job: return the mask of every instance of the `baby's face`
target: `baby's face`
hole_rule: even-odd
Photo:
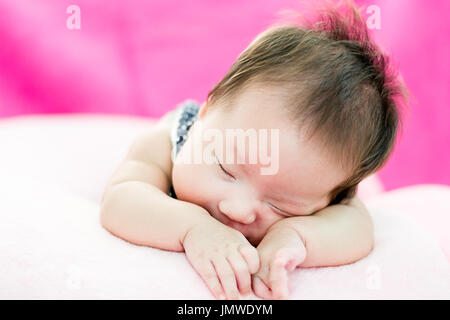
[[[281,219],[311,214],[327,206],[330,200],[329,193],[346,178],[348,173],[314,140],[306,140],[304,136],[288,117],[280,99],[280,93],[274,88],[263,88],[252,87],[239,96],[235,101],[232,110],[226,111],[218,106],[211,107],[205,104],[200,109],[198,118],[189,132],[189,136],[175,160],[172,175],[173,186],[178,199],[197,204],[209,211],[211,215],[226,225],[238,230],[254,245],[258,244],[270,226]],[[185,160],[190,156],[188,151],[201,147],[206,151],[208,143],[200,133],[210,129],[217,129],[226,137],[226,129],[267,130],[269,144],[268,151],[272,161],[277,160],[277,173],[263,175],[261,169],[271,166],[258,158],[255,164],[250,163],[249,158],[250,147],[246,147],[241,155],[235,144],[223,140],[222,157],[218,156],[218,163],[203,161],[196,163]],[[272,141],[269,132],[274,129],[279,129],[278,141]],[[222,153],[215,145],[209,152],[212,158]],[[245,159],[244,163],[238,163],[238,157]],[[229,154],[234,161],[225,161]],[[278,149],[272,147],[272,143],[278,143]],[[277,154],[270,154],[274,149]]]

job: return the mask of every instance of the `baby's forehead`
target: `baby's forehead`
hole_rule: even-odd
[[[281,189],[286,185],[295,186],[299,184],[306,187],[312,193],[321,192],[326,189],[332,189],[344,180],[348,174],[343,168],[344,166],[324,147],[324,143],[319,136],[309,137],[307,130],[303,130],[299,123],[295,120],[286,105],[286,90],[275,87],[254,85],[244,90],[226,106],[232,108],[221,113],[214,124],[223,129],[239,129],[243,131],[244,135],[251,136],[252,134],[257,137],[258,155],[266,150],[266,154],[271,153],[271,159],[279,161],[279,170],[275,175],[266,177],[260,176],[261,181],[268,182]],[[252,165],[243,167],[256,177],[260,175],[260,166]],[[237,157],[249,160],[249,147],[245,146],[245,153],[239,152]],[[231,153],[235,152],[237,143],[231,143]],[[249,141],[246,136],[247,145]]]
[[[240,114],[250,114],[255,115],[255,112],[261,112],[274,111],[280,115],[286,112],[289,108],[289,106],[292,102],[292,91],[289,86],[285,85],[284,86],[259,82],[255,80],[246,85],[238,90],[230,96],[223,99],[220,104],[224,107],[224,111],[229,112],[230,110]]]

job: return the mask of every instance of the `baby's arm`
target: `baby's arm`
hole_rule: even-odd
[[[268,298],[287,298],[287,270],[293,270],[296,266],[307,267],[334,266],[352,263],[368,255],[373,247],[374,238],[372,221],[369,212],[361,201],[356,196],[345,204],[338,204],[327,207],[309,216],[300,216],[287,218],[279,221],[270,228],[258,247],[261,260],[261,270],[253,277],[255,290],[258,295]],[[267,289],[272,288],[272,293]]]
[[[307,267],[334,266],[348,264],[356,261],[368,255],[372,251],[374,241],[373,226],[372,220],[366,207],[359,198],[355,197],[346,204],[338,204],[327,207],[309,216],[301,216],[284,219],[271,227],[271,230],[288,227],[293,228],[304,241],[307,253],[306,257],[300,266]]]
[[[126,240],[139,245],[145,245],[173,251],[183,251],[182,240],[188,229],[203,220],[210,218],[208,212],[201,207],[169,197],[167,193],[170,187],[170,142],[168,138],[168,128],[161,122],[154,127],[140,135],[133,143],[125,159],[111,178],[103,193],[100,216],[103,227],[115,235]]]
[[[259,269],[259,260],[257,251],[241,233],[222,224],[211,216],[207,210],[195,204],[172,198],[167,194],[170,188],[172,167],[170,157],[171,146],[169,132],[170,127],[165,118],[155,127],[143,134],[134,141],[126,158],[112,177],[106,187],[102,198],[100,216],[102,226],[113,234],[132,243],[174,251],[185,251],[188,259],[216,297],[225,296],[229,298],[238,298],[237,284],[243,294],[251,292],[251,275]]]

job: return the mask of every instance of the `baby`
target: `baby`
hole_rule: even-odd
[[[126,158],[110,180],[104,191],[101,207],[101,224],[111,233],[135,244],[183,252],[216,298],[236,299],[253,291],[257,296],[267,299],[288,299],[288,274],[297,267],[337,266],[357,261],[370,253],[374,242],[373,225],[367,209],[355,195],[360,181],[380,168],[385,162],[393,147],[399,122],[396,99],[401,91],[401,83],[388,68],[387,59],[368,38],[365,23],[351,5],[345,15],[332,6],[322,13],[314,24],[273,26],[257,36],[241,54],[225,76],[212,90],[201,106],[190,100],[165,115],[157,124],[135,140]],[[244,147],[225,137],[231,129],[249,139],[253,132],[260,140]],[[271,154],[263,162],[261,149],[257,161],[249,161],[261,147]],[[203,161],[193,161],[193,150],[202,150]]]

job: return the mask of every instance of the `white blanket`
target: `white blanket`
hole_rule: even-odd
[[[135,135],[152,123],[147,121],[111,119],[106,120],[96,117],[51,117],[47,118],[27,118],[7,121],[0,124],[0,142],[2,149],[0,166],[0,299],[213,299],[207,288],[182,254],[134,245],[113,236],[100,226],[98,202],[104,183],[123,156]],[[376,247],[369,256],[353,264],[339,267],[298,269],[291,273],[291,299],[336,299],[425,298],[450,299],[450,267],[435,238],[403,213],[374,203],[369,205],[375,224]]]

